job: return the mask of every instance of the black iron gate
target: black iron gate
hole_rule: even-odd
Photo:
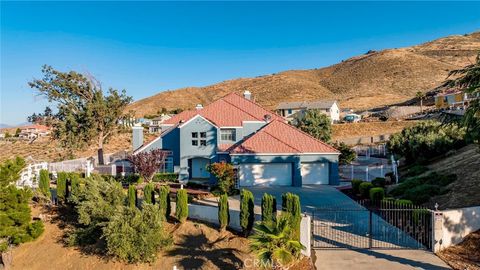
[[[339,207],[317,208],[312,213],[312,246],[317,249],[326,248],[340,248],[357,249],[372,248],[395,249],[432,249],[432,211],[428,209],[408,204],[404,204],[387,201],[383,201],[378,203],[372,203],[364,200],[361,204],[348,207]]]

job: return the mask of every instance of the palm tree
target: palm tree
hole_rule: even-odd
[[[250,238],[250,247],[252,252],[256,253],[258,258],[265,266],[269,265],[274,269],[287,265],[299,258],[301,250],[306,248],[298,241],[294,240],[294,235],[289,225],[288,218],[282,215],[275,221],[257,223],[254,227],[254,234]]]
[[[416,99],[417,97],[420,101],[420,105],[421,111],[423,114],[423,100],[425,97],[425,93],[424,93],[420,91],[419,90],[416,94]]]

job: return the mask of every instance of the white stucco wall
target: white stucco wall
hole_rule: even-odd
[[[436,234],[435,239],[438,241],[435,245],[435,250],[436,252],[443,249],[461,242],[465,236],[472,232],[476,231],[480,229],[480,206],[474,206],[476,207],[463,208],[451,210],[439,211],[443,217],[441,225],[437,223],[441,227],[441,231],[436,228]]]

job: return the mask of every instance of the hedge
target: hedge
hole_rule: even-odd
[[[132,208],[135,208],[137,204],[137,191],[135,186],[134,185],[130,185],[128,191],[128,206]]]
[[[159,190],[159,208],[165,218],[168,219],[171,213],[171,208],[170,195],[170,187],[168,186],[161,186]]]
[[[151,204],[155,204],[155,200],[154,187],[151,183],[146,184],[143,191],[144,195],[144,202],[147,203]]]
[[[276,205],[276,198],[268,193],[264,193],[262,197],[261,207],[262,215],[262,221],[264,222],[275,221],[276,217],[276,210],[277,212]]]
[[[359,194],[360,193],[360,189],[359,188],[361,183],[365,182],[364,181],[357,179],[352,179],[351,182],[352,187],[353,191],[355,194]]]
[[[359,187],[359,191],[362,197],[367,198],[369,197],[369,190],[374,187],[372,183],[368,182],[362,182]]]
[[[178,182],[178,173],[156,173],[153,177],[153,182]]]
[[[300,238],[300,233],[301,213],[301,209],[299,196],[289,192],[287,193],[282,194],[282,211],[288,215],[290,226],[292,228],[293,236],[295,240],[299,240]]]
[[[252,230],[255,219],[254,208],[254,198],[253,194],[249,190],[243,189],[241,190],[240,201],[241,199],[240,206],[240,224],[244,233],[247,234]]]
[[[382,187],[382,188],[386,186],[386,179],[382,177],[378,177],[374,179],[370,182],[376,187]]]
[[[44,195],[45,195],[49,200],[51,195],[50,190],[50,179],[48,170],[46,170],[42,169],[41,171],[40,169],[40,177],[39,186],[40,192]]]
[[[379,201],[384,199],[385,193],[383,188],[381,187],[374,187],[369,190],[369,192],[370,200],[375,201]]]
[[[57,197],[60,199],[65,200],[67,197],[67,180],[68,174],[65,172],[58,172],[57,175],[57,182],[56,180],[57,186]]]
[[[227,194],[223,194],[222,196],[221,194],[218,204],[218,217],[220,228],[221,231],[225,230],[228,225],[230,220],[229,211],[228,196]]]
[[[188,195],[186,190],[185,189],[181,189],[177,191],[176,198],[176,216],[177,220],[181,223],[185,222],[188,216]]]

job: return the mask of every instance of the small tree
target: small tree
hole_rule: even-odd
[[[294,239],[299,240],[300,238],[300,233],[301,213],[301,209],[299,196],[289,192],[287,193],[282,194],[282,211],[287,215],[294,237]]]
[[[40,169],[40,174],[39,189],[42,194],[48,198],[46,199],[50,199],[51,194],[50,191],[50,179],[48,170],[46,170],[42,169],[41,171]]]
[[[325,142],[329,142],[331,138],[332,129],[331,124],[331,120],[328,116],[317,109],[308,109],[303,115],[299,115],[295,118],[294,122],[297,128],[298,128],[316,138]]]
[[[135,208],[137,204],[137,191],[135,186],[134,185],[130,185],[128,191],[128,206],[132,208]]]
[[[227,193],[227,194],[233,189],[234,183],[234,168],[232,164],[223,161],[218,163],[213,163],[209,165],[208,165],[207,169],[211,174],[215,176],[218,182],[218,186],[222,193]]]
[[[155,204],[154,189],[153,184],[149,183],[145,185],[144,190],[144,202],[150,204]]]
[[[252,230],[255,219],[254,208],[254,198],[253,194],[249,190],[243,189],[241,191],[240,197],[241,201],[240,208],[240,224],[245,235],[246,235]]]
[[[80,188],[80,176],[77,174],[70,174],[70,187],[69,198],[68,198],[70,202],[77,203],[78,201],[78,197],[81,191]]]
[[[181,223],[185,222],[188,216],[188,195],[186,190],[185,189],[181,189],[177,191],[176,198],[176,216],[177,220]]]
[[[270,194],[264,193],[263,197],[262,198],[261,208],[262,212],[262,221],[265,222],[271,222],[275,221],[276,217],[276,210],[277,212],[276,205],[276,198]]]
[[[14,138],[15,137],[19,137],[20,133],[21,133],[21,129],[19,128],[17,128],[15,132]]]
[[[333,145],[336,149],[340,151],[339,162],[341,164],[349,164],[353,161],[355,160],[356,156],[357,156],[355,151],[350,147],[344,143],[342,142],[338,143],[334,143]]]
[[[166,186],[161,186],[159,190],[159,208],[162,213],[163,216],[167,219],[170,217],[171,209],[170,194],[170,190],[169,186],[164,185]]]
[[[165,162],[168,152],[160,149],[155,149],[148,152],[142,152],[129,156],[128,159],[133,165],[136,171],[144,178],[149,182],[151,181],[155,173],[159,170],[163,170],[165,166]]]
[[[228,225],[230,220],[229,209],[228,196],[227,194],[223,194],[222,196],[221,194],[218,204],[218,218],[221,232],[222,231],[224,231]]]
[[[62,200],[65,200],[67,197],[67,180],[68,174],[65,172],[58,172],[57,175],[57,197]]]

